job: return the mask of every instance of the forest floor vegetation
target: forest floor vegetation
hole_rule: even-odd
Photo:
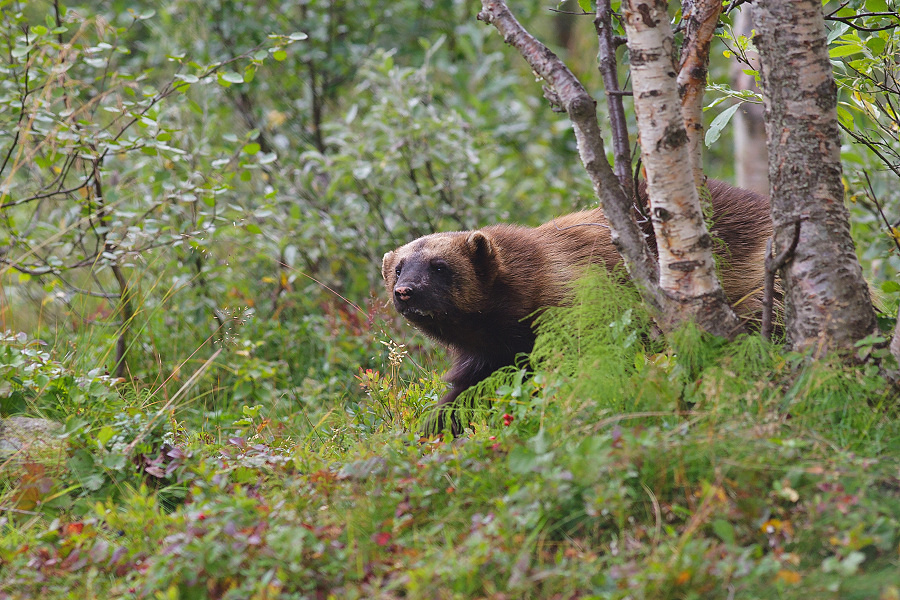
[[[728,344],[687,327],[667,342],[657,340],[633,290],[599,273],[579,287],[576,306],[547,312],[528,368],[509,368],[482,384],[464,417],[473,424],[462,437],[420,438],[416,432],[443,386],[431,365],[414,365],[423,353],[334,321],[344,347],[368,338],[367,352],[381,353],[383,367],[320,373],[293,373],[274,351],[289,334],[270,331],[254,346],[232,345],[229,373],[218,364],[194,367],[196,385],[179,394],[115,380],[99,370],[86,370],[23,335],[6,335],[0,344],[3,413],[52,419],[63,424],[64,455],[19,450],[0,459],[0,598],[783,598],[900,598],[900,424],[897,395],[874,368],[809,361],[750,335]],[[350,353],[334,363],[360,358]]]

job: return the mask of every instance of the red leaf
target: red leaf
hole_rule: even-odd
[[[384,546],[388,544],[391,540],[391,534],[388,532],[380,532],[373,535],[372,539],[376,544],[380,546]]]

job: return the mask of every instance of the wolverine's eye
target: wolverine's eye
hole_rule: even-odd
[[[439,260],[435,260],[430,263],[432,270],[436,273],[440,273],[448,271],[448,266],[446,262]]]
[[[399,277],[401,273],[401,267],[398,263],[398,265],[395,269],[395,275]]]

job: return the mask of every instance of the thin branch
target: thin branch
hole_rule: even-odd
[[[122,323],[117,341],[116,362],[116,377],[124,378],[127,370],[126,355],[128,346],[127,341],[127,335],[134,315],[134,311],[130,296],[131,292],[121,267],[116,259],[110,263],[110,267],[119,287],[119,302],[122,312]],[[104,199],[100,173],[102,159],[98,158],[93,161],[93,175],[94,191],[96,195],[96,201],[102,206],[97,212],[99,221],[106,229],[107,233],[109,229],[109,216],[108,209],[104,204]],[[116,249],[116,245],[108,241],[106,232],[102,236],[104,244],[104,253],[113,254]]]
[[[857,142],[867,147],[898,177],[900,177],[900,165],[893,165],[878,149],[879,144],[873,141],[861,134],[858,134],[854,131],[846,127],[839,121],[838,124],[841,129]]]
[[[893,233],[890,221],[886,217],[874,191],[874,189],[870,180],[868,172],[864,170],[863,172],[868,188],[868,195],[874,203],[883,221],[887,227],[887,233],[894,243],[900,253],[900,239]]]
[[[582,11],[568,11],[559,9],[549,8],[548,10],[551,12],[568,15],[581,16],[588,16],[593,15],[593,13]]]
[[[598,67],[602,76],[604,88],[607,95],[607,103],[614,153],[614,171],[627,198],[635,198],[634,188],[631,175],[632,156],[630,150],[630,143],[622,96],[632,92],[622,92],[619,86],[615,44],[613,38],[611,0],[598,0],[594,23],[598,38]]]
[[[773,238],[768,239],[766,251],[763,308],[761,331],[761,336],[767,340],[771,340],[773,331],[774,293],[775,288],[774,284],[777,271],[781,269],[792,256],[798,244],[801,222],[799,218],[794,224],[794,231],[790,246],[776,257],[772,255],[773,249]]]

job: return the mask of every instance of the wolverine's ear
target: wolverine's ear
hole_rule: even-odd
[[[466,245],[474,263],[479,263],[484,264],[493,259],[495,250],[490,238],[480,231],[473,231],[468,236],[466,240]]]
[[[394,266],[395,258],[395,252],[391,251],[386,253],[383,257],[382,268],[382,273],[383,277],[387,282],[389,273],[393,270]]]

